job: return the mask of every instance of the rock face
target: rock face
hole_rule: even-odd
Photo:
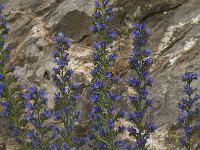
[[[157,132],[152,138],[152,144],[155,149],[164,150],[177,149],[176,138],[174,133],[176,126],[176,119],[179,113],[177,108],[177,104],[182,94],[180,73],[187,70],[200,72],[200,0],[142,0],[113,0],[112,5],[114,9],[114,20],[112,25],[119,32],[117,43],[115,47],[119,49],[118,54],[120,56],[113,70],[118,74],[125,78],[130,72],[127,68],[127,60],[131,47],[131,43],[129,35],[132,26],[132,22],[137,21],[146,22],[152,33],[150,39],[149,46],[152,50],[152,54],[154,59],[154,65],[152,66],[151,73],[154,78],[154,85],[150,91],[151,95],[155,100],[154,118],[159,128]],[[91,43],[95,38],[87,28],[93,21],[91,16],[94,6],[95,0],[16,0],[8,1],[0,1],[1,2],[6,2],[4,14],[7,17],[10,30],[8,41],[13,44],[14,48],[12,55],[12,63],[17,66],[17,72],[26,84],[35,84],[47,90],[48,96],[51,100],[54,89],[50,77],[51,69],[54,65],[51,58],[51,51],[53,48],[53,42],[52,37],[56,32],[61,31],[67,36],[73,40],[73,44],[70,50],[70,67],[75,70],[75,74],[74,80],[77,80],[86,87],[91,79],[90,72],[92,65],[92,61],[91,57],[92,53]],[[83,98],[81,108],[88,104],[88,92],[86,88],[82,92]],[[200,89],[200,85],[197,81],[195,85]],[[121,87],[122,91],[126,91],[126,87]],[[0,150],[1,148],[1,133],[0,131]],[[53,103],[49,103],[49,107],[53,107]],[[122,102],[127,101],[125,97]]]

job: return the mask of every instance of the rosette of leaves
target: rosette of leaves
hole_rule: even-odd
[[[153,79],[149,76],[149,70],[152,63],[152,60],[150,56],[151,52],[146,46],[148,37],[150,33],[145,24],[143,23],[140,24],[136,23],[133,26],[132,34],[133,38],[133,46],[132,53],[129,58],[130,69],[134,72],[135,72],[135,75],[131,75],[127,80],[129,85],[134,89],[135,93],[136,94],[130,94],[129,97],[133,110],[133,111],[128,113],[127,116],[128,120],[133,123],[133,126],[129,126],[126,131],[128,131],[130,136],[134,137],[135,141],[133,145],[127,145],[126,147],[127,149],[131,149],[144,150],[148,148],[147,141],[147,140],[150,136],[150,133],[155,131],[156,127],[153,123],[151,123],[149,117],[147,120],[147,114],[149,109],[153,104],[153,100],[148,98],[148,90],[147,88],[152,86]]]
[[[197,104],[197,103],[200,99],[200,95],[196,92],[197,89],[192,87],[192,83],[193,81],[198,79],[198,74],[193,72],[186,72],[181,75],[182,76],[182,80],[185,84],[183,88],[183,93],[184,91],[185,96],[181,98],[181,102],[178,103],[178,107],[181,111],[182,112],[180,116],[179,116],[177,120],[181,123],[183,131],[183,135],[179,137],[179,142],[185,149],[189,150],[193,149],[197,149],[200,147],[196,148],[194,147],[192,143],[192,138],[195,133],[199,134],[200,132],[200,122],[195,121],[195,120],[200,114],[200,109]]]

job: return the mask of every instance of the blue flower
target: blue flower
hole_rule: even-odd
[[[67,143],[65,142],[63,142],[62,145],[63,150],[65,150],[69,149],[69,147]]]
[[[108,23],[109,22],[113,19],[109,16],[106,16],[105,19]]]
[[[92,112],[95,112],[93,113],[100,111],[100,108],[98,106],[94,105],[93,107],[92,105]]]
[[[39,145],[40,142],[38,140],[34,139],[31,141],[31,145],[34,147],[38,145]]]
[[[98,98],[98,97],[97,93],[92,93],[90,97],[90,101],[93,102],[95,102]]]
[[[183,81],[187,81],[197,79],[199,75],[196,73],[190,72],[186,72],[182,74],[181,75]]]
[[[106,128],[104,127],[100,129],[99,128],[99,133],[100,135],[104,135],[106,132]]]
[[[40,97],[43,97],[44,99],[45,95],[45,91],[44,90],[40,90],[39,93]]]
[[[34,87],[29,87],[29,92],[32,93],[36,92],[37,91],[36,87],[32,86]]]
[[[113,10],[111,7],[109,8],[105,11],[109,14],[110,14],[114,11]]]
[[[51,110],[48,109],[44,109],[42,113],[42,115],[43,115],[47,118],[49,118],[51,115]]]
[[[137,131],[134,126],[129,126],[128,125],[127,130],[130,134],[134,134],[138,132]]]
[[[126,129],[127,128],[123,125],[119,126],[118,127],[118,132],[121,133],[125,131]]]
[[[53,143],[49,149],[50,150],[57,150],[57,145],[54,144]]]
[[[5,87],[6,87],[4,83],[0,82],[0,91],[3,91]]]
[[[0,81],[3,77],[3,74],[0,73]]]
[[[92,16],[97,17],[99,17],[101,15],[100,12],[96,11],[92,14]]]
[[[26,137],[29,138],[33,137],[34,134],[32,130],[30,130],[26,132]]]
[[[125,111],[122,109],[121,108],[118,112],[118,116],[120,117],[124,117],[125,115]]]
[[[62,111],[63,114],[65,114],[69,111],[69,107],[64,106],[61,111]]]
[[[141,84],[142,83],[138,80],[133,78],[134,77],[129,77],[128,79],[128,83],[133,86],[137,86]]]
[[[104,76],[108,78],[112,76],[110,75],[112,75],[110,71],[105,71],[104,74]]]
[[[95,42],[93,42],[92,48],[94,48],[98,50],[103,46],[99,43]]]
[[[78,142],[78,138],[77,137],[73,137],[72,139],[73,143],[77,143]]]
[[[139,92],[140,96],[145,97],[148,95],[148,91],[145,89],[141,89]]]
[[[114,82],[118,82],[122,79],[117,75],[116,75],[112,77],[112,79]]]
[[[114,120],[109,119],[106,121],[108,126],[113,127],[114,125]]]
[[[28,110],[29,110],[34,108],[32,104],[29,102],[24,102],[24,108]]]
[[[114,109],[114,106],[111,107],[110,108],[109,106],[108,111],[110,114],[113,113]]]
[[[146,122],[145,125],[149,130],[155,130],[157,128],[154,124],[150,122]]]
[[[97,28],[100,29],[105,28],[105,24],[102,22],[97,22],[96,25]]]
[[[151,107],[153,103],[153,99],[149,99],[146,101],[146,105]]]
[[[33,115],[31,113],[27,113],[25,117],[25,118],[27,121],[31,121],[33,119]]]
[[[186,143],[184,138],[182,137],[179,138],[179,142],[182,146],[183,145]]]
[[[99,79],[95,79],[93,82],[94,89],[95,87],[97,89],[102,87],[103,85],[103,81]]]
[[[57,111],[53,111],[53,113],[52,114],[54,119],[58,119],[59,117],[59,112]]]
[[[117,36],[115,31],[111,30],[112,31],[108,31],[108,37],[113,38],[115,38]]]
[[[114,143],[117,145],[121,146],[125,144],[125,142],[121,140],[118,140]]]
[[[69,86],[71,90],[77,89],[79,85],[78,84],[77,82],[73,82],[72,84],[71,82]]]
[[[135,95],[129,95],[129,100],[132,101],[137,101],[138,99],[139,98]]]
[[[147,49],[143,49],[142,53],[146,56],[149,56],[151,53],[150,49],[146,48]]]

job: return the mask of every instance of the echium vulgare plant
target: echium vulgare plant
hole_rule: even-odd
[[[191,142],[192,138],[193,135],[198,131],[200,131],[200,122],[198,123],[194,120],[200,113],[200,108],[196,107],[199,105],[196,105],[198,100],[200,100],[200,96],[196,91],[197,89],[192,87],[192,83],[193,81],[198,79],[198,74],[193,72],[186,72],[182,74],[182,79],[185,83],[184,88],[183,86],[183,91],[185,94],[185,96],[181,98],[181,102],[178,103],[178,107],[182,112],[180,116],[178,117],[178,121],[181,123],[184,133],[179,139],[179,143],[188,150],[190,150],[194,149]]]
[[[12,132],[12,135],[20,145],[19,149],[23,149],[24,150],[28,148],[28,146],[25,141],[25,135],[26,129],[22,127],[26,126],[25,125],[25,120],[24,122],[22,115],[21,117],[23,110],[23,103],[21,98],[19,94],[21,93],[21,86],[17,82],[19,78],[18,77],[14,75],[15,67],[10,65],[9,61],[11,48],[11,44],[6,46],[5,39],[7,35],[9,30],[7,27],[7,23],[4,17],[0,15],[0,106],[2,110],[0,110],[0,117],[4,117],[8,122],[10,128]],[[3,6],[4,5],[0,5],[0,12],[2,12]]]
[[[34,86],[32,86],[28,88],[27,92],[24,92],[21,96],[23,99],[23,105],[25,114],[24,115],[24,119],[26,122],[26,138],[25,140],[28,145],[32,145],[30,149],[38,149],[45,150],[50,149],[55,137],[58,135],[58,128],[52,124],[51,124],[49,120],[51,117],[52,111],[48,108],[47,104],[47,100],[48,100],[45,96],[45,91],[43,90],[39,90]]]
[[[72,149],[74,150],[82,146],[85,142],[85,138],[83,137],[79,138],[74,136],[73,133],[73,129],[75,125],[75,122],[78,121],[78,120],[80,113],[79,111],[76,111],[76,104],[77,104],[76,100],[78,97],[77,91],[78,87],[78,83],[74,82],[71,81],[71,77],[73,73],[73,71],[69,68],[68,64],[69,60],[68,55],[69,55],[68,51],[70,47],[70,41],[69,39],[64,37],[63,33],[59,32],[55,38],[54,38],[56,50],[52,51],[53,58],[55,63],[57,64],[57,68],[53,68],[54,74],[52,75],[54,82],[55,86],[60,90],[56,93],[54,93],[55,107],[53,114],[54,119],[58,120],[58,121],[64,125],[63,127],[59,127],[59,136],[60,134],[59,142],[61,143],[61,147],[58,147],[58,145],[54,144],[54,147],[62,148],[63,150],[67,149]]]
[[[120,77],[113,74],[110,70],[111,67],[117,57],[116,53],[111,52],[112,48],[112,44],[116,36],[116,32],[110,28],[110,23],[112,19],[112,9],[109,4],[109,0],[100,0],[95,3],[96,6],[93,15],[95,18],[94,24],[90,26],[90,30],[97,34],[102,41],[96,41],[92,44],[94,49],[93,56],[94,67],[91,71],[92,79],[90,87],[92,91],[90,98],[92,105],[91,111],[90,115],[92,119],[91,131],[87,138],[92,141],[88,144],[91,149],[99,149],[110,150],[119,149],[123,146],[124,142],[118,138],[119,133],[122,133],[126,128],[122,125],[115,130],[114,126],[117,119],[124,116],[124,112],[121,108],[117,113],[113,112],[116,110],[115,105],[116,101],[120,98],[120,94],[111,90],[112,85],[119,83]]]
[[[136,141],[135,141],[133,145],[126,145],[126,149],[143,150],[148,149],[147,140],[150,136],[150,133],[155,131],[156,127],[152,122],[148,121],[149,120],[148,115],[148,110],[153,104],[153,100],[148,98],[147,99],[148,93],[148,87],[152,86],[153,80],[149,75],[149,70],[152,63],[152,60],[150,56],[151,52],[146,46],[147,42],[147,39],[150,33],[150,31],[145,27],[147,26],[143,23],[135,23],[134,22],[133,27],[132,35],[134,39],[133,42],[133,47],[131,55],[129,58],[130,69],[135,73],[135,75],[131,75],[127,80],[129,85],[134,88],[135,94],[130,93],[132,94],[129,95],[129,99],[133,108],[133,112],[128,113],[127,116],[128,120],[134,124],[135,125],[127,127],[127,131],[128,131],[130,136],[134,137]]]

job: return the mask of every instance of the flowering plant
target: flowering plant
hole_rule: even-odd
[[[196,105],[195,105],[200,98],[200,95],[196,93],[196,91],[197,89],[192,87],[192,83],[193,81],[198,79],[198,74],[193,72],[186,72],[181,75],[182,76],[182,80],[186,83],[185,84],[183,88],[183,92],[187,95],[181,98],[181,102],[178,103],[178,107],[181,111],[182,112],[180,116],[179,115],[178,120],[181,124],[184,132],[184,135],[179,138],[179,143],[183,146],[188,150],[189,150],[193,149],[192,142],[191,144],[192,136],[193,136],[195,132],[200,130],[200,122],[196,124],[194,119],[200,114],[200,108],[197,108]]]
[[[117,84],[120,79],[120,76],[114,76],[110,69],[110,68],[117,57],[116,53],[111,52],[112,48],[112,44],[116,36],[116,32],[110,28],[110,22],[112,19],[112,9],[109,5],[109,0],[102,0],[100,1],[96,1],[96,6],[93,15],[95,19],[94,25],[90,26],[90,28],[93,32],[98,34],[101,39],[98,43],[96,40],[93,44],[93,47],[95,50],[93,54],[94,67],[91,71],[93,78],[90,86],[92,93],[90,97],[90,101],[92,102],[92,110],[90,114],[92,119],[91,132],[88,136],[90,140],[93,140],[93,143],[89,145],[91,149],[118,149],[125,143],[121,140],[117,139],[119,133],[121,133],[125,130],[125,126],[118,126],[118,130],[114,130],[114,126],[117,119],[124,116],[124,112],[121,108],[118,113],[114,113],[116,100],[117,101],[120,97],[119,93],[113,92],[111,88],[113,84]]]
[[[133,30],[132,32],[134,39],[132,53],[130,57],[129,58],[130,65],[130,69],[134,71],[136,75],[135,76],[131,76],[128,78],[128,82],[130,86],[134,88],[135,92],[135,94],[129,95],[129,99],[131,102],[133,108],[133,112],[128,113],[127,116],[128,120],[132,122],[136,126],[130,126],[126,129],[129,133],[129,135],[134,137],[136,141],[135,142],[133,146],[129,145],[125,145],[127,149],[135,149],[142,150],[147,149],[147,140],[150,136],[150,133],[155,131],[156,127],[154,124],[147,120],[146,115],[150,106],[151,108],[153,104],[153,100],[147,98],[148,94],[147,86],[148,87],[152,86],[153,81],[151,77],[149,75],[149,69],[152,63],[152,60],[150,56],[151,52],[150,49],[146,48],[147,41],[147,37],[148,37],[150,33],[149,31],[144,23],[139,24],[135,23],[133,26]]]
[[[57,33],[59,34],[54,38],[56,46],[56,50],[51,52],[52,53],[54,60],[58,67],[57,68],[53,68],[54,73],[52,76],[55,84],[59,91],[60,92],[54,93],[55,107],[54,111],[53,112],[53,116],[55,120],[60,120],[60,122],[65,126],[60,128],[59,129],[59,133],[60,137],[59,141],[62,141],[62,148],[65,149],[74,149],[81,147],[85,142],[85,138],[83,137],[79,139],[77,138],[79,137],[74,137],[72,133],[75,123],[78,119],[80,112],[75,110],[76,108],[76,99],[77,99],[79,95],[77,93],[78,83],[74,82],[70,82],[72,81],[70,79],[73,73],[72,69],[67,68],[69,60],[68,57],[68,51],[70,47],[69,44],[70,44],[70,40],[64,37],[65,36],[61,33]]]

